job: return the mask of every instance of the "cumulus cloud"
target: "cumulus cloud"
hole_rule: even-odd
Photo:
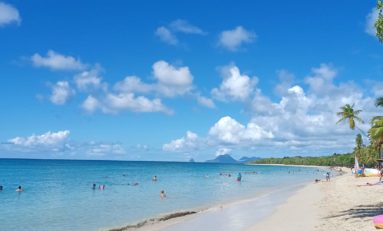
[[[8,140],[8,146],[9,150],[19,152],[30,152],[39,151],[46,152],[44,151],[53,152],[59,152],[65,150],[65,143],[68,139],[70,131],[66,130],[54,132],[49,131],[40,135],[32,135],[27,137],[23,137],[19,136]]]
[[[203,30],[198,27],[191,24],[185,20],[178,19],[165,26],[161,26],[156,29],[155,34],[156,36],[160,38],[160,40],[168,44],[173,45],[178,45],[179,41],[177,37],[177,34],[189,34],[204,35],[205,33]]]
[[[374,104],[377,92],[381,92],[382,81],[370,83],[376,88],[359,86],[352,82],[343,82],[335,81],[339,72],[333,65],[323,64],[311,69],[307,75],[302,77],[303,81],[296,81],[301,84],[294,84],[294,75],[286,70],[282,75],[281,82],[277,84],[278,88],[278,97],[265,96],[260,89],[254,89],[254,93],[244,105],[250,118],[245,125],[230,116],[223,117],[210,127],[208,134],[198,140],[205,144],[208,149],[225,148],[237,151],[244,154],[262,154],[266,152],[270,155],[274,154],[279,155],[310,155],[327,154],[335,152],[346,152],[352,150],[356,133],[351,131],[346,124],[335,125],[339,118],[336,114],[344,104],[355,104],[355,108],[362,110],[361,117],[366,121],[377,115],[381,114],[381,109],[376,108]],[[369,123],[356,125],[365,133],[368,129]]]
[[[214,88],[211,92],[213,96],[217,99],[225,101],[243,101],[249,98],[253,92],[256,84],[258,80],[257,77],[250,77],[244,74],[241,74],[239,68],[231,65],[232,66],[227,66],[223,68],[222,73],[223,80],[219,88]]]
[[[95,112],[99,107],[100,109],[100,104],[97,98],[96,98],[91,95],[89,95],[84,101],[81,106],[85,111],[91,113]]]
[[[82,108],[88,112],[92,113],[98,109],[105,113],[112,114],[118,113],[122,111],[143,112],[162,112],[167,114],[171,114],[172,110],[163,105],[161,99],[158,98],[152,99],[142,96],[135,96],[134,93],[119,93],[121,94],[108,93],[104,98],[98,99],[92,96],[88,96],[86,100],[82,103]]]
[[[90,69],[92,70],[83,71],[80,73],[75,75],[74,77],[74,81],[76,85],[77,88],[81,91],[88,91],[100,89],[106,89],[106,83],[102,83],[102,78],[99,74],[99,71],[96,69]]]
[[[122,145],[117,143],[95,142],[94,141],[88,142],[77,142],[69,139],[70,133],[69,129],[55,132],[49,131],[45,133],[37,135],[35,134],[25,137],[19,136],[9,139],[6,143],[1,145],[0,149],[15,153],[21,153],[40,154],[45,153],[56,156],[64,154],[73,158],[84,158],[84,153],[87,157],[91,156],[96,157],[106,156],[111,157],[117,155],[122,155],[126,154],[126,150]]]
[[[43,67],[48,68],[52,70],[82,70],[87,66],[80,61],[80,60],[75,58],[71,56],[67,56],[57,53],[53,50],[49,50],[46,56],[43,56],[37,53],[36,52],[33,56],[32,54],[31,60],[34,66],[39,67]]]
[[[213,100],[209,98],[202,96],[198,95],[197,97],[197,101],[200,105],[210,108],[215,108],[215,105]]]
[[[254,32],[246,30],[243,26],[238,26],[232,30],[227,30],[220,33],[219,38],[218,45],[224,48],[225,48],[230,51],[238,51],[241,47],[243,44],[250,43],[254,41],[256,37],[256,35]]]
[[[142,81],[139,77],[135,76],[126,76],[125,79],[115,84],[114,89],[119,92],[132,93],[147,93],[155,90],[156,89],[154,85],[153,84],[149,84],[142,82]]]
[[[366,17],[366,19],[365,32],[370,35],[374,37],[376,37],[376,32],[375,23],[378,17],[378,10],[375,6]]]
[[[209,135],[220,142],[228,144],[238,144],[242,142],[253,141],[265,139],[269,139],[275,137],[271,131],[267,131],[255,123],[251,122],[245,126],[229,116],[225,116],[218,120],[218,122],[211,127],[209,131]]]
[[[65,104],[70,97],[74,94],[74,90],[72,89],[67,81],[60,81],[58,82],[52,86],[52,92],[50,97],[50,101],[55,104],[57,105],[61,105]]]
[[[192,149],[196,149],[198,145],[197,146],[198,139],[198,135],[190,131],[187,131],[186,136],[183,137],[172,141],[168,143],[163,145],[162,149],[165,151],[175,152],[178,151],[188,150]]]
[[[21,18],[19,12],[16,8],[11,5],[6,3],[0,2],[0,27],[8,24],[15,23],[19,24],[21,22]]]
[[[166,62],[161,60],[153,64],[153,74],[155,78],[158,82],[158,86],[157,87],[158,91],[167,96],[171,97],[177,95],[182,95],[190,91],[192,87],[193,77],[188,67],[186,66],[181,67],[177,67],[173,66]]]

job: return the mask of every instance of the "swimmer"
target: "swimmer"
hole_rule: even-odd
[[[99,188],[101,190],[105,190],[106,186],[104,185],[100,185]]]
[[[157,176],[156,175],[152,177],[152,181],[155,182],[158,180]]]
[[[17,190],[16,188],[16,192],[23,192],[23,190],[21,186],[18,186]]]
[[[161,190],[160,194],[160,198],[163,199],[167,198],[166,197],[166,194],[164,190]]]
[[[95,182],[92,186],[92,189],[95,190],[96,189],[96,185]]]
[[[1,184],[0,186],[0,191],[4,190],[3,189],[3,186]]]

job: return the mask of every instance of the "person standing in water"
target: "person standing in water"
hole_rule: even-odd
[[[242,177],[241,173],[238,173],[237,177],[237,181],[240,182],[241,182]]]

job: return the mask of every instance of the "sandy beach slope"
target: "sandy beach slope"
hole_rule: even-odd
[[[383,184],[370,186],[366,183],[377,183],[380,178],[376,177],[356,178],[350,174],[337,177],[329,182],[313,183],[302,189],[289,198],[287,202],[278,207],[273,214],[259,223],[248,229],[248,231],[263,230],[306,231],[310,230],[317,231],[336,231],[341,230],[354,231],[370,231],[375,230],[372,221],[372,217],[379,214],[383,214]]]

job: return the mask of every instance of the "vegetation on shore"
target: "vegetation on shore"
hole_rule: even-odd
[[[340,154],[334,153],[333,155],[325,156],[319,156],[315,157],[311,156],[306,157],[300,156],[289,157],[277,158],[265,158],[249,162],[255,164],[274,164],[297,165],[304,165],[327,166],[334,166],[353,167],[354,163],[355,153],[361,157],[359,160],[361,164],[362,163],[367,167],[375,167],[377,164],[376,159],[379,158],[379,152],[371,146],[366,146],[358,150],[355,149],[353,153]]]

